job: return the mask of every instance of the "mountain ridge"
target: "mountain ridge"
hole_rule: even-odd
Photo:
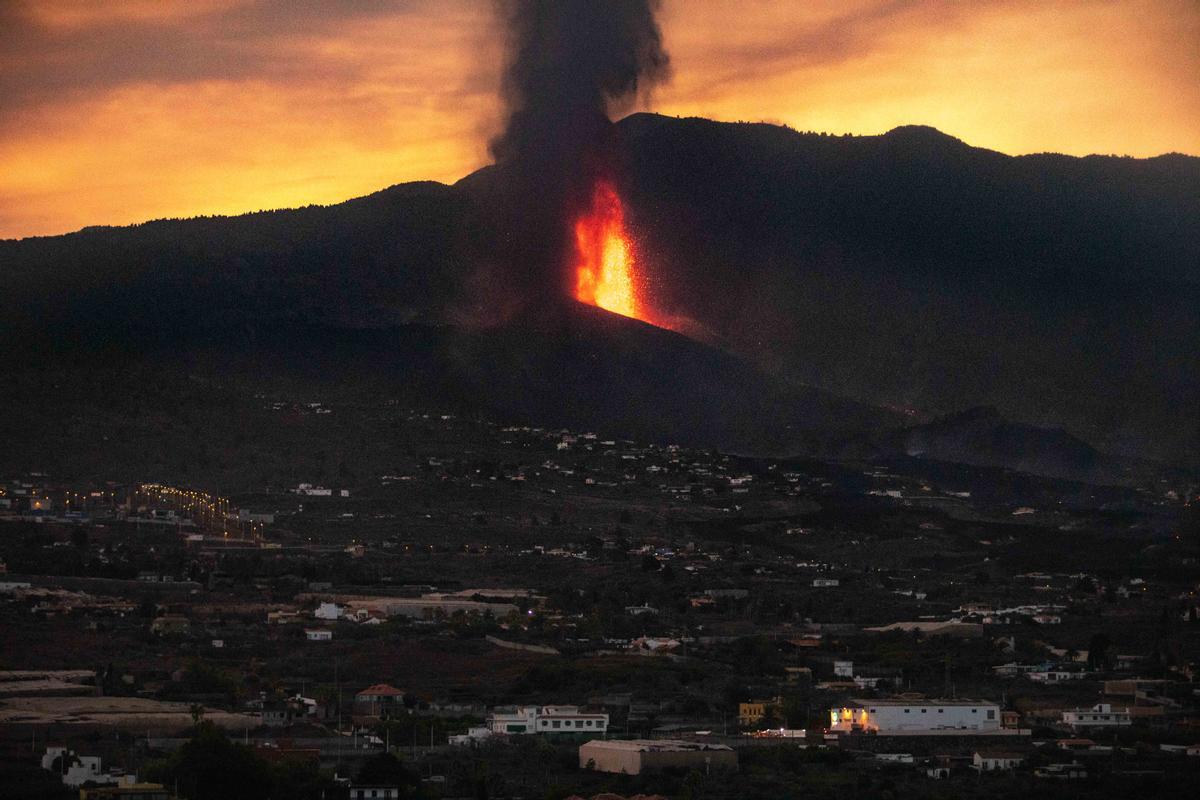
[[[1105,451],[1186,462],[1200,440],[1194,408],[1200,401],[1196,370],[1200,311],[1200,158],[1011,156],[974,147],[925,126],[906,126],[871,138],[806,134],[763,123],[726,123],[638,114],[614,126],[619,159],[614,165],[657,311],[693,323],[765,374],[871,406],[918,408],[930,418],[988,404],[1019,425],[1060,426]],[[160,340],[190,329],[238,330],[301,323],[351,329],[415,324],[486,325],[507,313],[503,268],[492,262],[504,232],[493,213],[506,173],[487,166],[451,185],[428,181],[399,184],[343,203],[234,216],[152,221],[129,227],[94,227],[64,236],[0,241],[0,317],[15,339],[59,352],[81,342]]]

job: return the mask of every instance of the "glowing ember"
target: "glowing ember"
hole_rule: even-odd
[[[629,317],[641,318],[641,310],[634,274],[635,263],[630,239],[625,229],[622,203],[613,186],[608,181],[601,181],[596,184],[589,210],[575,223],[576,257],[576,277],[575,296],[577,300]]]

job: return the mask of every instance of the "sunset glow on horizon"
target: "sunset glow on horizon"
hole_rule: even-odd
[[[497,91],[502,53],[488,3],[460,0],[375,3],[196,0],[185,2],[48,0],[0,5],[0,238],[55,234],[95,225],[337,202],[409,180],[455,181],[490,161],[486,143],[501,122]],[[653,96],[650,108],[663,114],[785,123],[797,129],[874,135],[904,124],[929,124],[972,145],[1014,154],[1046,151],[1150,156],[1172,151],[1200,155],[1200,5],[1191,0],[1095,0],[1090,2],[833,0],[802,5],[786,0],[668,0],[659,15],[674,77]]]

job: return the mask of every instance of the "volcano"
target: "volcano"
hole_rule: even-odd
[[[623,205],[614,185],[608,181],[601,181],[596,185],[590,205],[574,224],[575,262],[570,269],[575,274],[575,299],[627,317],[645,319],[645,302],[636,284],[634,247],[625,225]]]
[[[622,181],[598,185],[568,234],[567,296],[531,293],[528,282],[504,280],[502,198],[513,197],[505,168],[488,167],[454,185],[410,183],[334,206],[83,230],[66,236],[0,242],[0,315],[10,376],[5,403],[9,418],[52,428],[42,375],[145,358],[191,364],[200,352],[260,352],[259,370],[303,371],[306,361],[359,364],[362,380],[405,375],[434,401],[450,397],[496,414],[755,452],[826,449],[839,437],[987,406],[1016,425],[1061,429],[1068,444],[1194,467],[1200,442],[1200,159],[1176,155],[1150,159],[1006,155],[978,149],[928,128],[902,128],[880,136],[832,137],[765,125],[732,124],[640,114],[616,124],[613,142]],[[706,331],[703,344],[644,323]],[[1071,465],[1044,452],[1034,461]]]

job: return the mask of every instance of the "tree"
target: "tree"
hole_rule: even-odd
[[[249,748],[229,740],[223,732],[210,722],[202,722],[196,726],[193,738],[183,745],[156,769],[147,771],[146,778],[170,785],[178,785],[180,795],[191,800],[255,800],[272,795],[272,779],[266,763]]]
[[[356,777],[357,783],[369,785],[394,786],[401,788],[401,797],[410,797],[415,796],[419,787],[419,778],[404,766],[402,762],[391,753],[381,753],[371,757],[364,762]]]
[[[1095,670],[1104,669],[1107,665],[1107,652],[1111,644],[1110,639],[1106,633],[1102,632],[1098,632],[1092,636],[1089,642],[1089,647],[1087,661],[1090,670]]]

